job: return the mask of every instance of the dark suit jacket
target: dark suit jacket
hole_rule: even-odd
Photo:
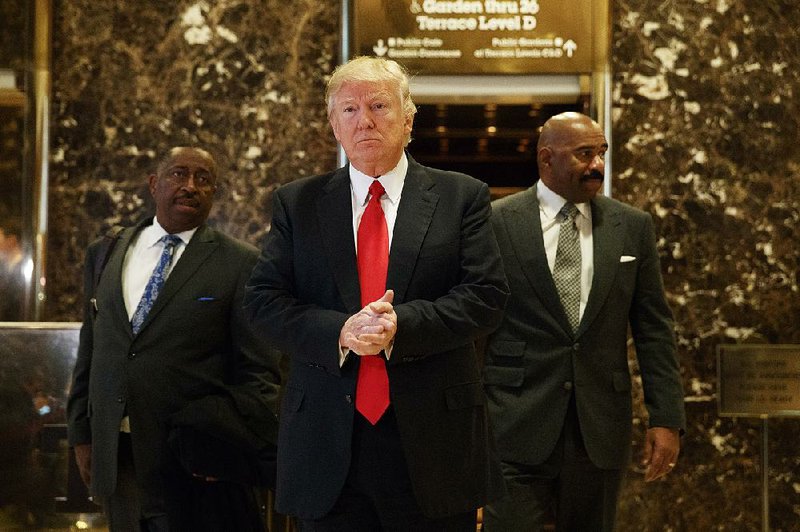
[[[242,302],[245,283],[257,258],[256,249],[203,225],[196,232],[173,269],[139,333],[133,335],[123,299],[121,281],[124,258],[133,236],[153,218],[123,232],[110,257],[94,294],[93,282],[100,241],[91,245],[87,253],[85,273],[85,313],[68,405],[68,432],[70,445],[91,443],[93,447],[92,474],[92,493],[103,496],[111,494],[116,485],[119,426],[125,412],[130,416],[132,444],[138,482],[149,497],[143,504],[143,512],[160,511],[164,472],[177,465],[167,442],[174,414],[203,397],[218,396],[223,400],[229,399],[232,385],[251,386],[254,390],[243,417],[270,416],[275,406],[280,379],[275,353],[254,334],[243,314]],[[96,298],[96,311],[90,300]]]
[[[488,186],[468,176],[426,168],[409,158],[409,166],[398,210],[389,259],[387,286],[395,291],[394,306],[398,319],[398,330],[387,368],[391,397],[415,494],[423,511],[432,518],[468,511],[485,503],[490,482],[502,482],[490,457],[485,401],[473,340],[497,327],[508,294],[496,243],[488,221],[490,210]],[[309,519],[322,517],[331,509],[344,484],[350,464],[357,357],[352,355],[340,370],[337,341],[344,322],[361,308],[353,229],[349,173],[347,166],[331,173],[293,182],[275,191],[272,227],[247,288],[245,304],[256,325],[291,359],[291,369],[281,409],[278,455],[277,511]]]
[[[484,374],[491,418],[502,460],[532,465],[542,463],[553,451],[563,424],[570,396],[574,392],[580,425],[588,454],[599,468],[624,468],[629,458],[632,416],[631,383],[627,355],[628,326],[632,332],[651,426],[685,428],[682,390],[676,355],[671,311],[666,303],[655,242],[653,224],[650,215],[614,200],[599,196],[591,201],[594,266],[592,287],[579,328],[573,335],[548,267],[542,234],[536,186],[493,203],[492,223],[502,253],[511,293],[503,323],[488,341]]]

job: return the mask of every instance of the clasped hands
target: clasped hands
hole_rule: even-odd
[[[360,356],[376,355],[382,351],[388,349],[392,343],[397,330],[397,316],[393,308],[393,290],[387,290],[381,298],[368,304],[357,313],[348,318],[341,330],[339,340],[340,345]]]

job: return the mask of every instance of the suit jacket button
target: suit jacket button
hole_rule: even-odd
[[[572,350],[576,353],[580,351],[580,343],[575,343],[574,345],[573,343]]]
[[[573,388],[573,384],[571,381],[567,381],[563,383],[563,389],[568,392],[572,390]]]
[[[129,353],[127,356],[128,359],[132,359],[136,357],[136,354],[134,353]]]
[[[117,397],[117,402],[119,403],[123,403],[124,401],[124,397],[120,396]]]
[[[352,395],[348,394],[345,395],[345,400],[348,404],[352,404],[353,400]]]

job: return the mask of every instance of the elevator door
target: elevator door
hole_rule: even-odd
[[[458,104],[444,103],[424,103],[419,105],[408,150],[417,161],[427,166],[466,173],[485,182],[490,186],[493,197],[500,197],[530,187],[538,178],[536,159],[536,149],[539,129],[546,120],[556,114],[568,111],[585,112],[585,98],[580,98],[573,103],[543,103],[521,104],[481,103]]]

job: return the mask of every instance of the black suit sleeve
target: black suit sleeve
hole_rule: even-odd
[[[307,302],[298,298],[295,283],[294,245],[320,245],[319,242],[297,242],[292,231],[292,221],[288,213],[281,189],[273,195],[272,227],[268,234],[260,257],[247,284],[245,295],[245,307],[256,328],[272,340],[280,351],[291,354],[293,359],[315,365],[323,366],[334,372],[339,372],[338,351],[338,340],[341,329],[349,316],[347,313],[324,308],[313,302]],[[298,265],[304,269],[309,265]]]
[[[682,389],[676,351],[673,316],[666,300],[652,219],[648,214],[642,214],[639,239],[642,252],[639,262],[636,285],[629,314],[631,329],[641,373],[645,404],[649,414],[649,425],[685,429],[685,419]]]
[[[99,243],[95,243],[88,248],[85,260],[83,281],[84,285],[83,304],[84,311],[83,322],[80,332],[76,363],[73,371],[72,380],[67,405],[68,441],[70,446],[92,442],[89,418],[89,404],[88,393],[92,359],[94,310],[91,301],[94,296],[94,266],[96,262],[95,257],[99,249]]]

